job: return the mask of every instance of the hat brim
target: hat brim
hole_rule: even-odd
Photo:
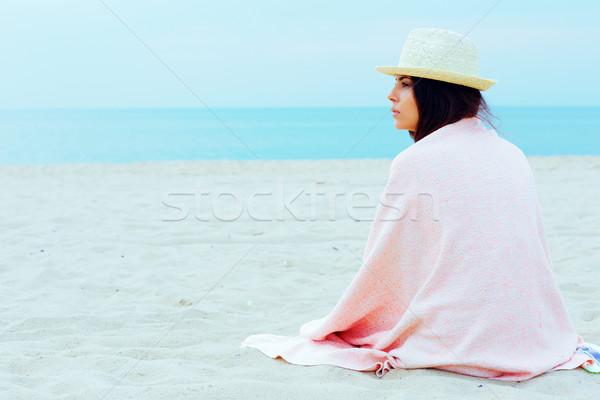
[[[395,66],[378,66],[374,68],[379,72],[389,75],[395,76],[400,75],[406,75],[420,77],[452,83],[474,88],[483,91],[487,90],[495,84],[498,80],[480,78],[468,75],[457,73],[427,68],[401,67]]]

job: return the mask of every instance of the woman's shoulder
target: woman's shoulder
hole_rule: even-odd
[[[425,142],[427,137],[405,149],[393,159],[389,171],[390,175],[398,178],[419,180],[431,178],[435,176],[451,179],[454,175],[462,175],[476,176],[478,171],[483,174],[494,173],[499,180],[505,174],[531,175],[530,167],[526,157],[522,150],[517,146],[505,139],[500,137],[492,130],[463,134],[459,132],[447,130]]]

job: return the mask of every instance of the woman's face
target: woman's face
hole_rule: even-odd
[[[401,75],[396,77],[396,85],[389,94],[388,98],[393,104],[392,109],[395,122],[395,127],[398,129],[405,129],[411,131],[416,131],[419,118],[418,110],[413,91],[413,79],[409,76]]]

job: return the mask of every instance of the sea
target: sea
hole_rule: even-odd
[[[390,108],[385,107],[256,108],[106,109],[40,109],[0,110],[0,165],[96,163],[121,163],[145,161],[188,160],[246,160],[392,158],[414,143],[406,130],[396,130]],[[573,155],[600,155],[600,107],[497,107],[491,109],[497,119],[492,120],[499,135],[517,146],[528,156]]]

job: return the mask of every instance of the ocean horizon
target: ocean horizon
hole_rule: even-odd
[[[37,109],[0,110],[0,165],[96,163],[115,163],[151,161],[198,160],[277,160],[361,158],[392,158],[414,143],[406,130],[395,130],[389,106],[377,107],[312,107],[248,108],[158,108]],[[496,106],[491,110],[501,121],[498,127],[499,136],[516,145],[528,156],[573,155],[600,155],[600,106],[520,106],[516,107]]]

